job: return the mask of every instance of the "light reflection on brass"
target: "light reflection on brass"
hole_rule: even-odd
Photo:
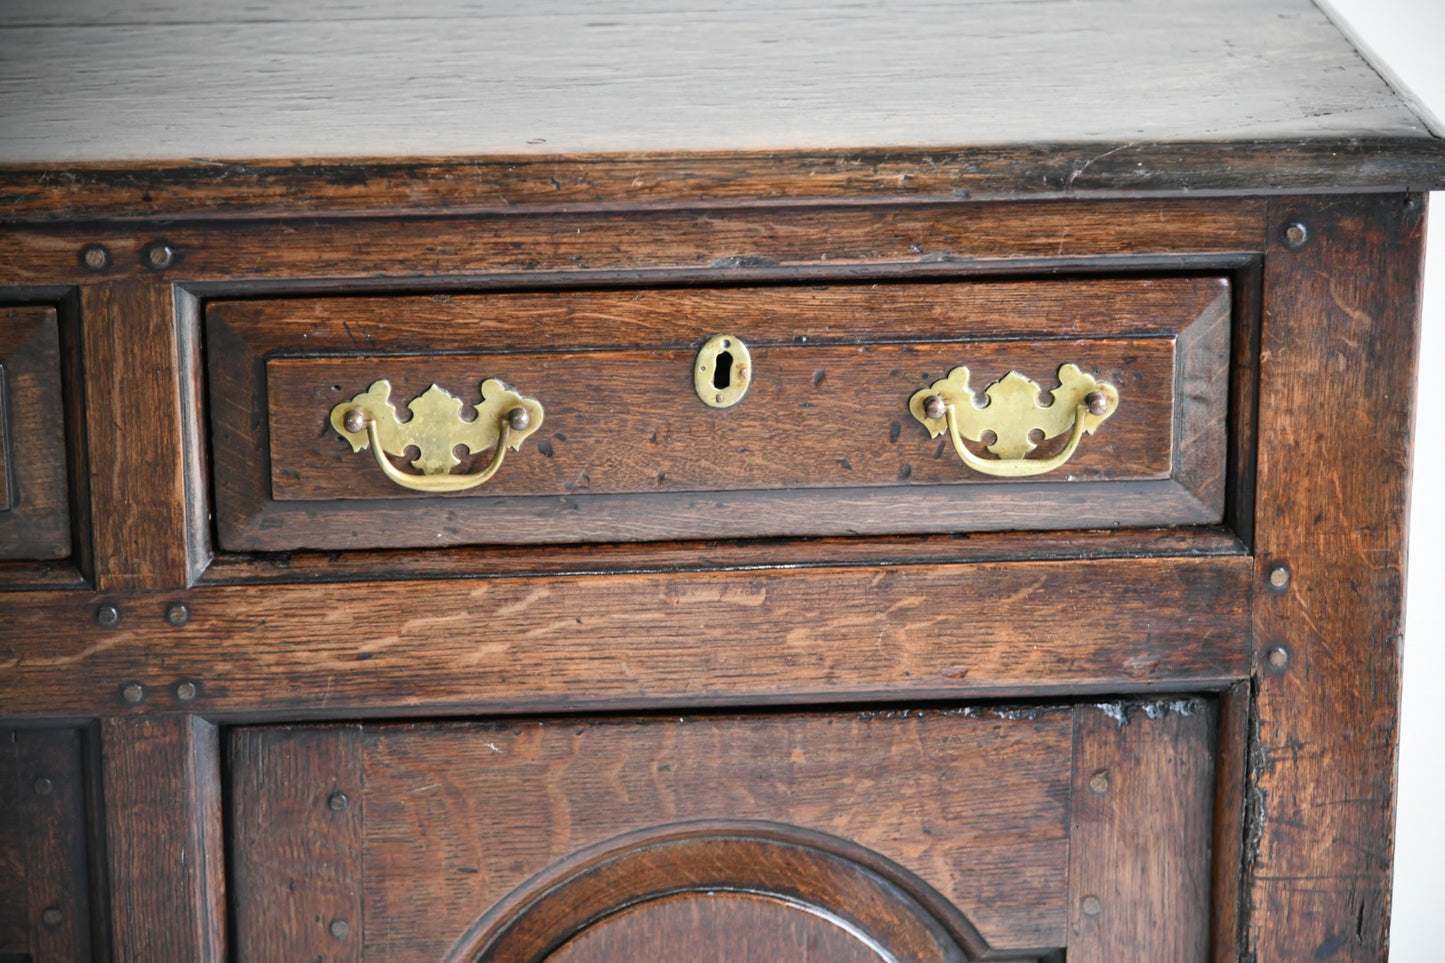
[[[960,458],[975,471],[997,477],[1025,477],[1043,474],[1062,466],[1074,454],[1084,434],[1091,434],[1118,408],[1119,398],[1116,387],[1084,373],[1078,366],[1070,362],[1058,368],[1059,387],[1052,390],[1053,402],[1047,406],[1039,404],[1040,385],[1014,370],[984,389],[988,402],[981,408],[970,385],[968,367],[956,367],[943,379],[914,393],[908,402],[911,413],[935,438],[947,432]],[[1065,447],[1050,458],[1031,459],[1026,456],[1036,447],[1035,431],[1045,440],[1069,434]],[[997,458],[978,456],[963,443],[965,439],[979,444],[990,434],[995,439],[984,447]]]
[[[461,491],[486,483],[502,465],[507,449],[514,450],[543,423],[543,407],[537,400],[520,395],[496,379],[484,380],[474,422],[461,419],[462,402],[435,384],[408,404],[412,417],[401,423],[390,400],[392,385],[383,378],[347,402],[336,405],[330,412],[329,424],[359,452],[370,447],[380,468],[394,483],[412,490],[433,493]],[[453,449],[464,444],[472,455],[494,448],[489,464],[478,473],[452,474],[450,470],[461,463]],[[414,474],[399,470],[387,456],[401,456],[408,447],[415,447],[420,455],[410,464],[422,473]]]

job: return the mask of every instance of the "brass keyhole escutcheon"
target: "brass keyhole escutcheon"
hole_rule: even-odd
[[[721,409],[729,408],[740,402],[750,387],[751,377],[751,360],[747,347],[740,339],[730,335],[716,335],[709,338],[699,350],[694,367],[694,387],[699,398],[710,407]]]

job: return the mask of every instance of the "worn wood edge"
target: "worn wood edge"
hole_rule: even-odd
[[[472,505],[459,498],[420,532],[410,499],[360,499],[343,502],[265,502],[246,515],[239,512],[218,517],[219,544],[227,551],[347,551],[357,549],[417,549],[426,546],[552,544],[721,538],[908,535],[953,531],[979,532],[1025,530],[1041,517],[1049,530],[1070,518],[1082,528],[1211,525],[1221,522],[1221,507],[1203,502],[1179,480],[1169,478],[1153,481],[887,486],[812,490],[685,492],[674,495],[622,494],[498,497]]]
[[[1410,113],[1414,115],[1428,132],[1435,137],[1445,137],[1445,120],[1435,114],[1421,98],[1415,94],[1386,60],[1354,25],[1337,10],[1335,0],[1313,0],[1314,5],[1343,37],[1354,51],[1384,83]]]
[[[1212,923],[1209,903],[1213,874],[1212,817],[1217,790],[1216,743],[1219,715],[1215,699],[1194,697],[1143,705],[1076,706],[1070,820],[1069,889],[1069,959],[1084,963],[1131,958],[1147,948],[1141,959],[1196,960],[1206,954]],[[1158,805],[1158,796],[1136,786],[1153,775],[1170,779],[1168,805]],[[1201,750],[1202,774],[1187,768],[1184,758],[1172,755],[1179,748]],[[1176,865],[1184,879],[1157,870],[1171,868],[1170,857],[1192,855],[1197,860]],[[1130,912],[1116,912],[1121,898]],[[1136,944],[1140,937],[1149,941],[1148,948]]]
[[[1353,191],[1421,191],[1445,188],[1445,140],[1425,137],[1288,141],[1060,144],[1014,147],[903,148],[842,150],[610,154],[590,155],[287,159],[207,159],[69,164],[62,162],[0,166],[0,224],[40,221],[295,215],[624,209],[638,207],[733,203],[750,206],[808,200],[900,203],[906,200],[1235,195]]]
[[[1231,274],[1232,316],[1229,399],[1229,423],[1226,460],[1225,524],[1238,535],[1244,544],[1252,544],[1254,526],[1256,448],[1258,413],[1258,359],[1263,297],[1263,258],[1256,256]],[[1261,218],[1258,243],[1260,250],[1264,248],[1266,224]]]
[[[1243,958],[1280,959],[1312,948],[1316,958],[1383,959],[1388,950],[1395,772],[1398,744],[1399,655],[1413,421],[1412,386],[1417,382],[1425,197],[1413,195],[1398,198],[1300,197],[1270,201],[1271,247],[1266,261],[1265,318],[1261,356],[1261,391],[1273,390],[1280,402],[1261,413],[1255,560],[1260,587],[1280,561],[1290,566],[1284,590],[1258,590],[1253,603],[1254,666],[1246,822]],[[1369,420],[1309,403],[1316,376],[1349,371],[1336,390],[1351,391],[1349,378],[1369,386],[1369,399],[1390,398],[1390,404],[1375,404]],[[1311,242],[1291,252],[1282,234],[1285,224],[1308,223]],[[1301,471],[1299,456],[1326,449],[1333,457]],[[1347,447],[1331,443],[1344,430],[1362,439]],[[1339,350],[1317,337],[1322,325],[1328,327]]]
[[[167,959],[223,960],[227,958],[226,906],[219,728],[193,714],[154,718],[103,718],[101,728],[108,875],[112,884],[111,937],[114,956],[120,960]],[[177,792],[166,794],[166,784],[172,780]]]
[[[1028,533],[993,532],[871,538],[805,538],[686,542],[598,543],[584,545],[524,546],[382,551],[219,554],[198,582],[204,585],[237,585],[258,582],[328,583],[360,580],[371,581],[674,572],[709,572],[873,565],[928,565],[973,562],[1044,561],[1245,555],[1247,547],[1229,528],[1196,526],[1152,529],[1104,529]]]
[[[147,244],[164,238],[176,253],[176,262],[163,276],[201,298],[273,297],[290,294],[425,293],[458,289],[494,291],[557,285],[627,286],[870,280],[893,271],[928,279],[992,272],[1178,272],[1231,270],[1257,251],[1266,200],[1259,198],[1150,198],[1120,202],[1079,199],[983,202],[953,199],[902,205],[799,204],[756,209],[720,207],[622,212],[548,211],[521,216],[500,212],[463,216],[438,213],[369,218],[311,217],[174,223],[38,224],[0,229],[0,282],[12,293],[65,283],[82,289],[120,278],[158,280],[142,261]],[[86,246],[97,242],[110,249],[112,266],[102,275],[83,267],[79,258]],[[457,243],[437,244],[450,234]]]
[[[15,683],[0,694],[0,716],[20,718],[61,714],[128,715],[194,710],[214,719],[525,711],[1002,697],[1046,697],[1077,693],[1219,689],[1248,675],[1248,556],[1223,558],[1034,562],[892,568],[854,568],[396,583],[384,594],[369,584],[209,587],[182,595],[191,616],[183,627],[165,622],[165,598],[110,599],[123,617],[113,630],[95,625],[93,608],[107,597],[39,592],[0,629],[0,667]]]
[[[1251,684],[1242,680],[1219,693],[1215,761],[1215,786],[1211,884],[1210,963],[1233,963],[1240,959],[1244,946],[1242,901],[1244,897],[1245,820],[1251,704]]]

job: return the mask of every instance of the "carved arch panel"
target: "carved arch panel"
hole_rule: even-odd
[[[912,873],[876,853],[841,838],[795,826],[763,821],[705,821],[661,826],[609,840],[580,853],[526,883],[478,921],[459,942],[448,963],[579,963],[610,958],[695,959],[698,946],[720,958],[815,958],[943,963],[997,959],[973,925],[946,899]],[[1038,961],[1044,957],[1032,954],[1007,959]]]

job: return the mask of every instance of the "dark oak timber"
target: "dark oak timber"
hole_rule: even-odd
[[[990,201],[1036,198],[1251,196],[1290,191],[1325,193],[1350,188],[1366,192],[1439,189],[1445,181],[1440,172],[1445,153],[1438,140],[1365,138],[1311,141],[1172,142],[1116,140],[1108,143],[900,150],[778,151],[717,154],[476,158],[331,158],[325,161],[221,159],[190,162],[68,165],[63,172],[42,164],[0,168],[0,223],[104,219],[119,222],[177,218],[187,220],[264,216],[280,208],[297,216],[373,215],[390,211],[460,214],[544,212],[595,208],[750,207],[796,203]]]
[[[231,895],[238,961],[265,961],[291,959],[361,960],[365,931],[362,901],[363,873],[362,829],[365,803],[361,764],[361,732],[355,727],[334,727],[321,730],[300,728],[288,730],[240,729],[229,740],[227,767],[233,774],[230,795],[230,851],[241,855],[233,862]]]
[[[1284,198],[1271,203],[1273,237],[1265,272],[1265,324],[1261,353],[1261,404],[1256,559],[1259,584],[1255,609],[1258,733],[1252,773],[1256,785],[1248,947],[1267,960],[1307,951],[1324,960],[1379,960],[1386,946],[1392,843],[1391,798],[1395,753],[1404,536],[1411,426],[1409,399],[1414,381],[1424,198],[1412,195],[1367,199]],[[1292,223],[1307,225],[1309,241],[1296,251],[1285,247],[1282,232]],[[1290,572],[1286,588],[1267,589],[1269,573],[1281,564]],[[1319,386],[1327,380],[1332,403],[1320,403]],[[1370,801],[1368,806],[1340,808],[1345,799]]]
[[[83,961],[106,958],[103,933],[96,933],[92,916],[92,814],[89,802],[90,778],[86,732],[71,728],[0,729],[0,775],[0,868],[0,959]]]
[[[1214,712],[1208,704],[1184,700],[1173,706],[1117,707],[1106,713],[1093,706],[1076,710],[1071,827],[1069,904],[1069,961],[1087,963],[1121,960],[1205,960],[1210,938],[1210,863],[1214,782]]]
[[[759,0],[527,4],[140,0],[112,10],[78,0],[10,0],[0,24],[0,658],[0,961],[723,960],[1385,962],[1404,545],[1425,190],[1445,186],[1445,140],[1309,0]],[[471,405],[491,377],[541,401],[545,421],[479,490],[439,496],[401,491],[327,424],[331,408],[387,378],[400,413],[434,382]],[[976,474],[910,415],[909,396],[965,364],[976,392],[1014,369],[1048,389],[1068,361],[1118,387],[1120,407],[1055,473],[1001,481]],[[739,338],[751,351],[751,390],[734,408],[706,408],[692,386],[697,349],[713,334]]]
[[[553,287],[558,281],[670,285],[686,283],[868,278],[908,268],[918,276],[951,277],[962,271],[1018,272],[1208,270],[1209,265],[1238,265],[1260,248],[1264,200],[1251,198],[1214,201],[1157,199],[1105,202],[1087,199],[974,204],[956,199],[916,205],[857,203],[636,211],[550,209],[527,216],[504,212],[466,217],[333,218],[299,221],[264,218],[186,225],[18,225],[0,232],[0,283],[7,285],[101,284],[107,281],[165,279],[209,294],[354,293],[423,289],[453,295],[468,288]],[[176,252],[173,266],[158,273],[142,265],[142,251],[160,237]],[[100,276],[80,265],[81,251],[95,242],[108,248],[113,266]]]
[[[193,708],[242,720],[299,711],[308,715],[605,707],[874,699],[885,693],[917,699],[1141,690],[1153,684],[1181,690],[1218,687],[1246,673],[1248,558],[1100,560],[1086,565],[1052,562],[532,578],[374,584],[213,587],[187,594],[190,622],[178,628],[163,621],[164,600],[122,609],[119,627],[105,630],[92,622],[96,599],[35,592],[0,631],[0,668],[18,683],[0,693],[0,713],[24,717],[51,711],[104,714]],[[74,635],[66,647],[41,641],[58,624]],[[127,710],[122,688],[133,681],[146,695]],[[182,682],[196,686],[189,706],[174,693]],[[407,686],[389,685],[402,672]]]
[[[217,729],[192,715],[172,715],[155,718],[106,718],[101,727],[108,872],[113,894],[111,948],[116,963],[169,959],[221,960],[226,954],[225,882],[221,830],[220,765]]]
[[[1230,299],[1223,278],[1021,284],[905,284],[606,290],[454,297],[220,302],[207,308],[213,453],[221,547],[235,549],[336,548],[612,539],[1026,528],[1218,521],[1222,513]],[[545,405],[544,428],[463,504],[418,498],[395,484],[327,427],[329,411],[385,376],[399,411],[434,383],[473,403],[482,378],[497,377]],[[907,410],[910,395],[965,363],[976,392],[1015,369],[1050,387],[1063,363],[1075,363],[1121,391],[1120,408],[1060,471],[1033,484],[994,485],[924,430]],[[715,331],[740,340],[750,352],[752,386],[737,407],[708,408],[694,392],[693,369],[699,343]],[[967,485],[968,491],[917,493],[916,485]],[[459,470],[477,470],[492,456],[487,451]],[[1062,448],[1063,438],[1041,445],[1038,457]],[[779,514],[769,493],[781,493],[787,507]]]
[[[115,591],[174,588],[188,584],[198,564],[188,521],[185,475],[188,453],[183,430],[180,339],[171,287],[157,278],[86,286],[81,293],[83,352],[87,362],[86,421],[91,496],[98,505],[129,505],[131,510],[96,512],[93,530],[97,588]]]
[[[71,543],[62,370],[58,317],[54,307],[0,307],[0,559],[58,559],[71,555]]]

